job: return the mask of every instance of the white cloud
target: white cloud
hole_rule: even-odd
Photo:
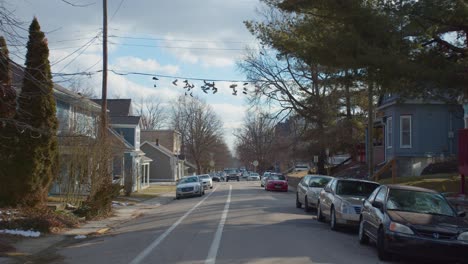
[[[136,57],[130,56],[123,56],[125,57],[120,57],[116,59],[116,61],[113,66],[114,67],[119,70],[129,71],[152,72],[156,73],[173,75],[179,72],[179,66],[175,65],[162,65],[153,59],[144,59]]]

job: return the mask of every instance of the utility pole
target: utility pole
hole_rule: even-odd
[[[374,114],[373,103],[373,97],[374,83],[372,77],[370,81],[368,84],[368,119],[367,140],[367,152],[368,172],[369,178],[373,177],[374,173],[374,156],[373,136],[374,138],[373,131]]]
[[[102,81],[102,85],[101,116],[101,140],[105,140],[107,133],[107,127],[108,123],[107,118],[107,76],[108,70],[107,72],[108,61],[107,38],[108,34],[107,21],[107,0],[103,0],[103,62]]]

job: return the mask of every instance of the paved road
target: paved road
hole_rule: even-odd
[[[76,241],[51,250],[38,262],[51,263],[221,263],[337,263],[353,264],[379,263],[375,249],[370,246],[362,246],[358,244],[355,230],[331,231],[326,224],[316,222],[312,214],[307,214],[303,210],[295,208],[295,193],[281,193],[267,192],[260,188],[258,182],[230,182],[228,183],[215,183],[215,189],[209,192],[203,197],[178,200],[157,209],[149,210],[140,217],[120,226],[105,236]]]

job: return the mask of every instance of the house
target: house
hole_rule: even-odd
[[[131,99],[107,99],[107,106],[109,113],[109,122],[112,129],[125,140],[127,146],[131,146],[131,149],[126,149],[122,158],[120,157],[114,157],[113,164],[113,171],[116,172],[116,178],[120,178],[126,187],[125,188],[126,192],[134,192],[140,190],[149,186],[150,164],[153,160],[147,157],[140,147],[141,117],[133,115]],[[93,99],[95,103],[101,104],[101,99]]]
[[[172,130],[146,130],[141,132],[141,137],[142,143],[141,148],[149,158],[150,158],[155,162],[150,167],[150,181],[175,181],[186,175],[185,157],[181,153],[182,140],[181,135],[178,131]]]
[[[461,105],[456,103],[449,103],[441,101],[426,101],[421,99],[403,100],[397,95],[388,94],[379,98],[374,129],[374,160],[378,163],[385,163],[395,159],[397,162],[397,175],[402,176],[419,176],[425,167],[432,162],[455,158],[458,152],[458,144],[457,131],[464,127],[463,113],[463,109]]]

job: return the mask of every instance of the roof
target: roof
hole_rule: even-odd
[[[128,116],[132,115],[131,103],[131,99],[107,99],[107,107],[110,113],[108,114],[112,117],[113,116]],[[92,100],[100,105],[102,104],[102,99],[94,99]]]
[[[100,112],[102,107],[91,99],[80,94],[74,92],[58,84],[54,83],[53,86],[53,90],[55,99],[59,101],[65,102],[77,107],[95,112]],[[12,85],[15,90],[19,94],[22,88],[24,75],[25,73],[25,68],[17,63],[11,62],[12,81]]]
[[[336,178],[337,180],[352,181],[361,182],[365,182],[370,183],[377,184],[381,185],[379,183],[372,181],[360,179],[350,178]]]
[[[195,164],[191,163],[186,160],[184,162],[185,165],[194,169],[196,169],[197,168]]]
[[[126,148],[124,149],[132,150],[135,148],[126,140],[113,129],[112,128],[108,128],[109,135],[113,136],[116,140],[123,144],[123,146]]]
[[[387,185],[384,185],[391,189],[407,190],[410,191],[427,192],[434,193],[438,193],[437,191],[429,189],[419,187],[404,185],[400,185],[391,184]]]
[[[148,156],[144,156],[142,157],[141,158],[141,159],[143,163],[147,163],[153,161],[152,159],[147,157]]]
[[[141,117],[139,116],[112,116],[111,114],[110,119],[110,123],[113,124],[124,124],[133,125],[137,126],[140,122]]]
[[[168,149],[160,145],[156,145],[156,144],[152,142],[145,141],[140,145],[142,146],[146,144],[152,147],[153,148],[158,150],[164,154],[170,157],[175,157],[175,155]]]

